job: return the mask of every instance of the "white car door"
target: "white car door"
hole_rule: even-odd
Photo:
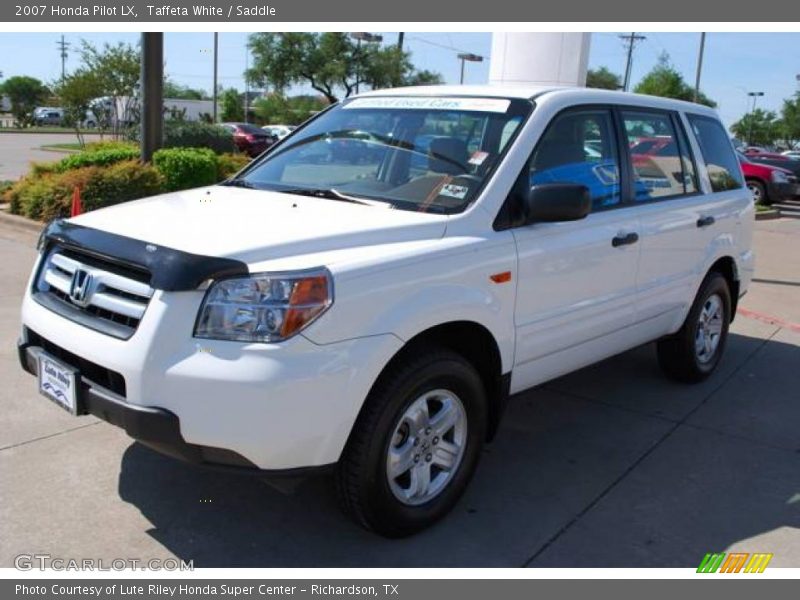
[[[637,307],[641,328],[649,329],[651,338],[673,332],[680,325],[694,298],[697,286],[714,252],[713,241],[719,234],[735,227],[734,211],[725,209],[725,204],[715,194],[703,194],[684,125],[677,113],[636,108],[619,110],[626,138],[634,180],[634,197],[641,221],[641,257],[637,280],[638,299]]]
[[[628,329],[636,320],[635,302],[636,278],[639,256],[639,223],[635,208],[623,205],[619,157],[621,153],[610,108],[579,108],[560,113],[548,127],[533,153],[530,163],[530,184],[559,183],[579,183],[588,186],[593,200],[593,212],[580,222],[534,223],[512,229],[518,250],[517,298],[515,310],[516,345],[511,391],[518,391],[625,349],[629,344]]]

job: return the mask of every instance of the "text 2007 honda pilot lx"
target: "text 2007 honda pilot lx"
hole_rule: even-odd
[[[728,136],[714,112],[699,105],[598,90],[458,86],[385,90],[347,99],[315,117],[222,185],[135,201],[48,225],[41,238],[40,252],[23,305],[20,356],[24,368],[38,376],[40,391],[78,416],[87,412],[125,429],[134,438],[165,453],[196,462],[276,474],[334,468],[344,507],[361,525],[387,536],[409,535],[445,515],[461,495],[476,467],[482,444],[494,434],[509,395],[655,339],[658,359],[666,374],[689,383],[707,377],[719,363],[739,297],[745,293],[754,268],[751,242],[754,207]]]

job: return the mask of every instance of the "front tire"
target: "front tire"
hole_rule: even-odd
[[[668,376],[679,381],[690,383],[700,382],[708,377],[716,368],[725,349],[731,314],[731,299],[729,286],[724,276],[717,272],[712,271],[705,278],[683,325],[676,334],[657,343],[657,353],[660,366]]]
[[[759,181],[753,180],[747,180],[746,184],[751,193],[756,204],[767,205],[771,204],[765,185]]]
[[[429,526],[448,513],[462,494],[475,470],[486,434],[487,408],[486,392],[481,379],[474,367],[462,356],[447,349],[435,347],[419,347],[396,360],[379,379],[366,401],[339,463],[337,483],[342,506],[360,525],[381,535],[394,538],[408,536]]]

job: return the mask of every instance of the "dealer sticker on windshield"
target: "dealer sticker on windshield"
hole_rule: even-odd
[[[469,191],[469,187],[452,184],[445,184],[440,191],[438,195],[442,196],[451,197],[457,199],[464,199]]]
[[[440,110],[469,111],[506,113],[510,105],[510,100],[501,98],[453,97],[429,97],[408,96],[404,97],[373,97],[357,98],[343,105],[342,109],[396,109],[419,110]]]

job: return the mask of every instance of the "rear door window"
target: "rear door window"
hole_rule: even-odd
[[[634,196],[636,201],[655,200],[698,192],[694,167],[688,152],[688,146],[679,134],[669,113],[649,111],[622,110],[621,115],[631,160],[632,172],[634,176]]]
[[[691,114],[687,116],[699,145],[707,168],[712,189],[715,192],[737,189],[743,187],[743,180],[740,165],[735,155],[728,135],[718,120],[708,117]]]

